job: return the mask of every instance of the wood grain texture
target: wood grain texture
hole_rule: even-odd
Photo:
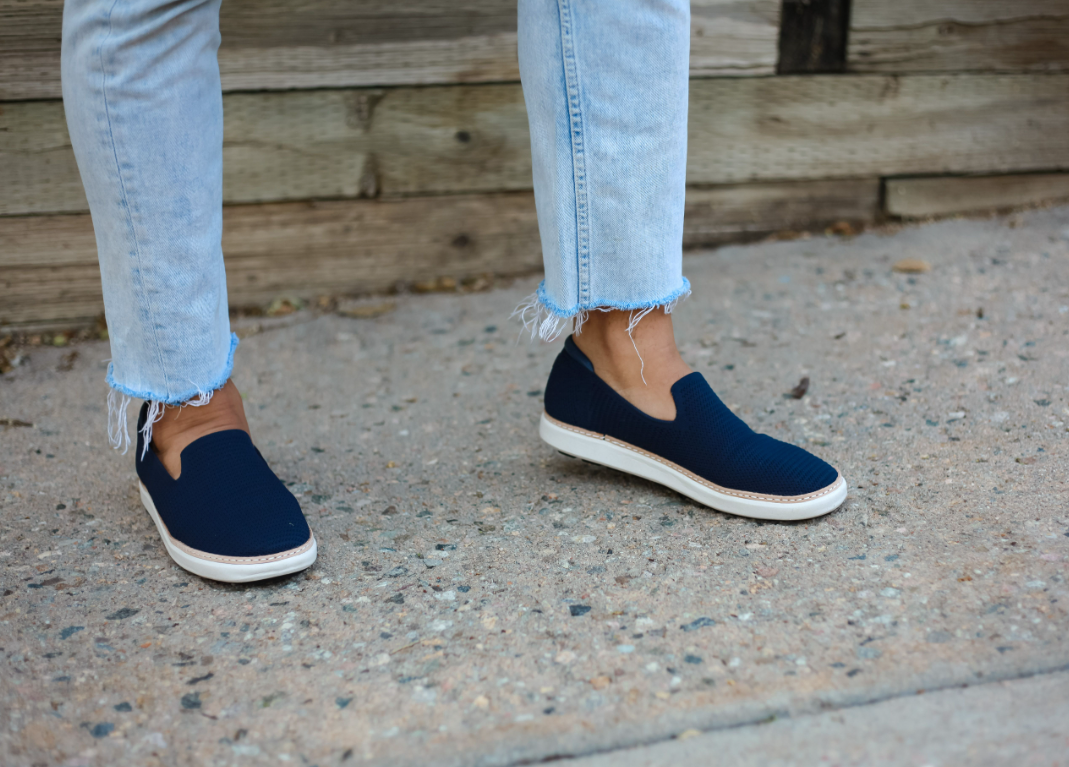
[[[1053,170],[1069,167],[1069,75],[920,75],[916,76],[815,76],[693,81],[691,91],[688,173],[689,183],[733,183],[759,180],[837,178],[895,175]]]
[[[986,72],[1069,71],[1069,4],[1063,0],[897,0],[854,0],[847,58],[849,71],[899,73],[954,71]]]
[[[84,211],[88,206],[68,134],[61,102],[26,102],[0,105],[0,215],[45,212]]]
[[[238,305],[262,304],[280,295],[354,294],[380,291],[401,282],[487,273],[513,274],[539,271],[542,262],[533,198],[530,193],[446,196],[385,201],[366,200],[233,206],[224,208],[224,246],[231,304]],[[76,323],[89,320],[103,312],[94,236],[88,214],[0,218],[0,326],[30,323]],[[841,220],[864,223],[875,216],[879,189],[877,178],[845,181],[747,185],[687,190],[684,242],[690,247],[743,240],[786,229],[803,229]]]
[[[1069,199],[1069,174],[1064,173],[955,177],[922,177],[887,179],[886,184],[886,210],[888,214],[905,218],[921,218],[973,212],[985,212],[1001,209]]]
[[[63,0],[0,0],[0,101],[9,99],[60,98],[60,48]]]
[[[542,265],[533,201],[530,194],[488,196],[458,196],[386,202],[356,201],[237,206],[224,208],[224,244],[230,302],[235,305],[257,304],[281,295],[341,294],[381,291],[399,282],[448,275],[458,277],[489,272],[504,273],[531,272]],[[103,310],[92,225],[87,215],[0,218],[0,290],[6,298],[0,309],[0,325],[82,319],[96,316]]]
[[[824,181],[809,181],[728,185],[719,187],[687,188],[684,227],[684,247],[694,248],[742,241],[784,230],[818,229],[835,222],[846,221],[855,224],[871,223],[878,215],[880,204],[880,182],[877,178]]]
[[[690,63],[691,77],[757,75],[769,75],[775,73],[780,16],[780,0],[691,0],[691,40]]]
[[[224,91],[269,90],[519,81],[516,51],[516,0],[459,0],[455,2],[412,0],[319,0],[299,3],[288,0],[228,0],[221,5],[220,26],[223,42],[218,55]],[[779,0],[693,0],[691,57],[693,75],[770,75],[775,69]],[[59,72],[62,0],[0,0],[0,100],[48,99],[60,97]]]
[[[1069,75],[848,76],[700,79],[691,83],[688,180],[692,185],[950,173],[1001,173],[1069,169]],[[441,193],[516,191],[531,189],[531,164],[526,116],[519,85],[482,85],[409,89],[231,94],[225,97],[224,200],[229,203]],[[84,211],[86,207],[58,102],[24,102],[4,105],[0,120],[0,175],[15,182],[0,185],[0,215]]]
[[[528,124],[519,85],[483,85],[459,87],[411,88],[387,90],[334,90],[227,94],[224,99],[224,202],[238,203],[452,192],[528,190],[532,185]],[[0,106],[0,178],[13,182],[0,185],[0,215],[83,211],[88,210],[60,102],[21,102]]]

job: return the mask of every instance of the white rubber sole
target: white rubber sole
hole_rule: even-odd
[[[543,413],[538,431],[544,441],[563,453],[644,478],[665,486],[716,510],[750,518],[780,521],[802,520],[824,515],[836,509],[845,501],[848,491],[846,482],[841,475],[828,487],[803,496],[768,496],[720,487],[667,460],[622,441],[565,424]]]
[[[196,550],[173,538],[157,512],[155,505],[146,487],[139,482],[140,495],[144,505],[153,520],[171,558],[182,568],[198,576],[222,582],[239,583],[249,582],[291,574],[306,569],[317,560],[317,545],[314,535],[310,535],[309,541],[297,548],[273,555],[258,557],[225,557]]]

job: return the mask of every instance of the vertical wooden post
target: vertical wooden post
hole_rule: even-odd
[[[850,0],[782,0],[782,5],[777,74],[790,74],[836,73],[845,71],[850,12]]]

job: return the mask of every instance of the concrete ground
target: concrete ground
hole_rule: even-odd
[[[725,248],[686,259],[695,294],[677,313],[677,329],[686,358],[739,414],[761,431],[807,446],[840,468],[852,488],[845,506],[821,520],[790,524],[761,523],[712,512],[656,485],[558,455],[536,437],[542,387],[558,346],[519,342],[507,314],[536,284],[530,279],[488,293],[400,297],[393,311],[371,318],[299,313],[280,324],[244,320],[236,374],[259,448],[300,500],[321,546],[319,563],[304,574],[247,587],[202,581],[171,564],[135,491],[132,456],[111,452],[105,440],[105,343],[33,351],[0,380],[0,760],[5,765],[521,765],[556,759],[586,766],[731,762],[746,764],[1069,764],[1069,455],[1069,207],[979,221],[958,220],[846,238],[825,237]],[[928,273],[898,274],[891,266],[907,257],[931,263]],[[804,375],[812,382],[802,400],[784,398]]]
[[[566,761],[572,767],[671,767],[712,763],[740,767],[800,767],[817,764],[875,767],[910,767],[914,765],[967,765],[971,767],[1004,767],[1008,765],[1057,765],[1069,762],[1069,672],[1055,672],[1027,678],[903,696],[872,704],[781,720],[772,718],[760,723],[703,734],[698,730],[684,731],[673,740]]]

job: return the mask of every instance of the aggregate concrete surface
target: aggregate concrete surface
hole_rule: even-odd
[[[911,767],[915,765],[968,765],[972,767],[1064,764],[1069,754],[1069,672],[1058,672],[1029,678],[890,699],[880,703],[702,734],[695,730],[683,732],[677,738],[642,747],[567,761],[569,767],[671,767],[714,763],[742,767],[798,767],[820,764],[866,767]]]
[[[132,458],[106,446],[105,343],[32,350],[27,361],[1,377],[0,476],[0,762],[6,765],[518,765],[653,744],[696,731],[714,754],[722,728],[744,725],[808,742],[789,727],[764,730],[768,719],[820,722],[818,714],[883,700],[936,701],[935,691],[1030,677],[1064,685],[1069,661],[1069,508],[1066,442],[1069,417],[1069,207],[982,220],[955,220],[902,229],[723,248],[684,260],[695,294],[677,311],[677,332],[685,357],[754,428],[808,447],[837,466],[851,485],[850,497],[839,511],[805,523],[762,523],[713,512],[657,485],[559,455],[537,438],[542,386],[559,345],[519,341],[508,313],[537,283],[528,279],[488,293],[398,297],[394,312],[366,319],[302,312],[285,328],[244,322],[235,375],[259,449],[300,500],[321,547],[318,564],[303,574],[242,587],[208,582],[172,564],[137,496]],[[1067,764],[1064,738],[1028,737],[1026,706],[1015,738],[1030,763]],[[898,274],[891,266],[907,257],[931,263],[928,273]],[[803,399],[784,397],[803,375],[812,381]]]

